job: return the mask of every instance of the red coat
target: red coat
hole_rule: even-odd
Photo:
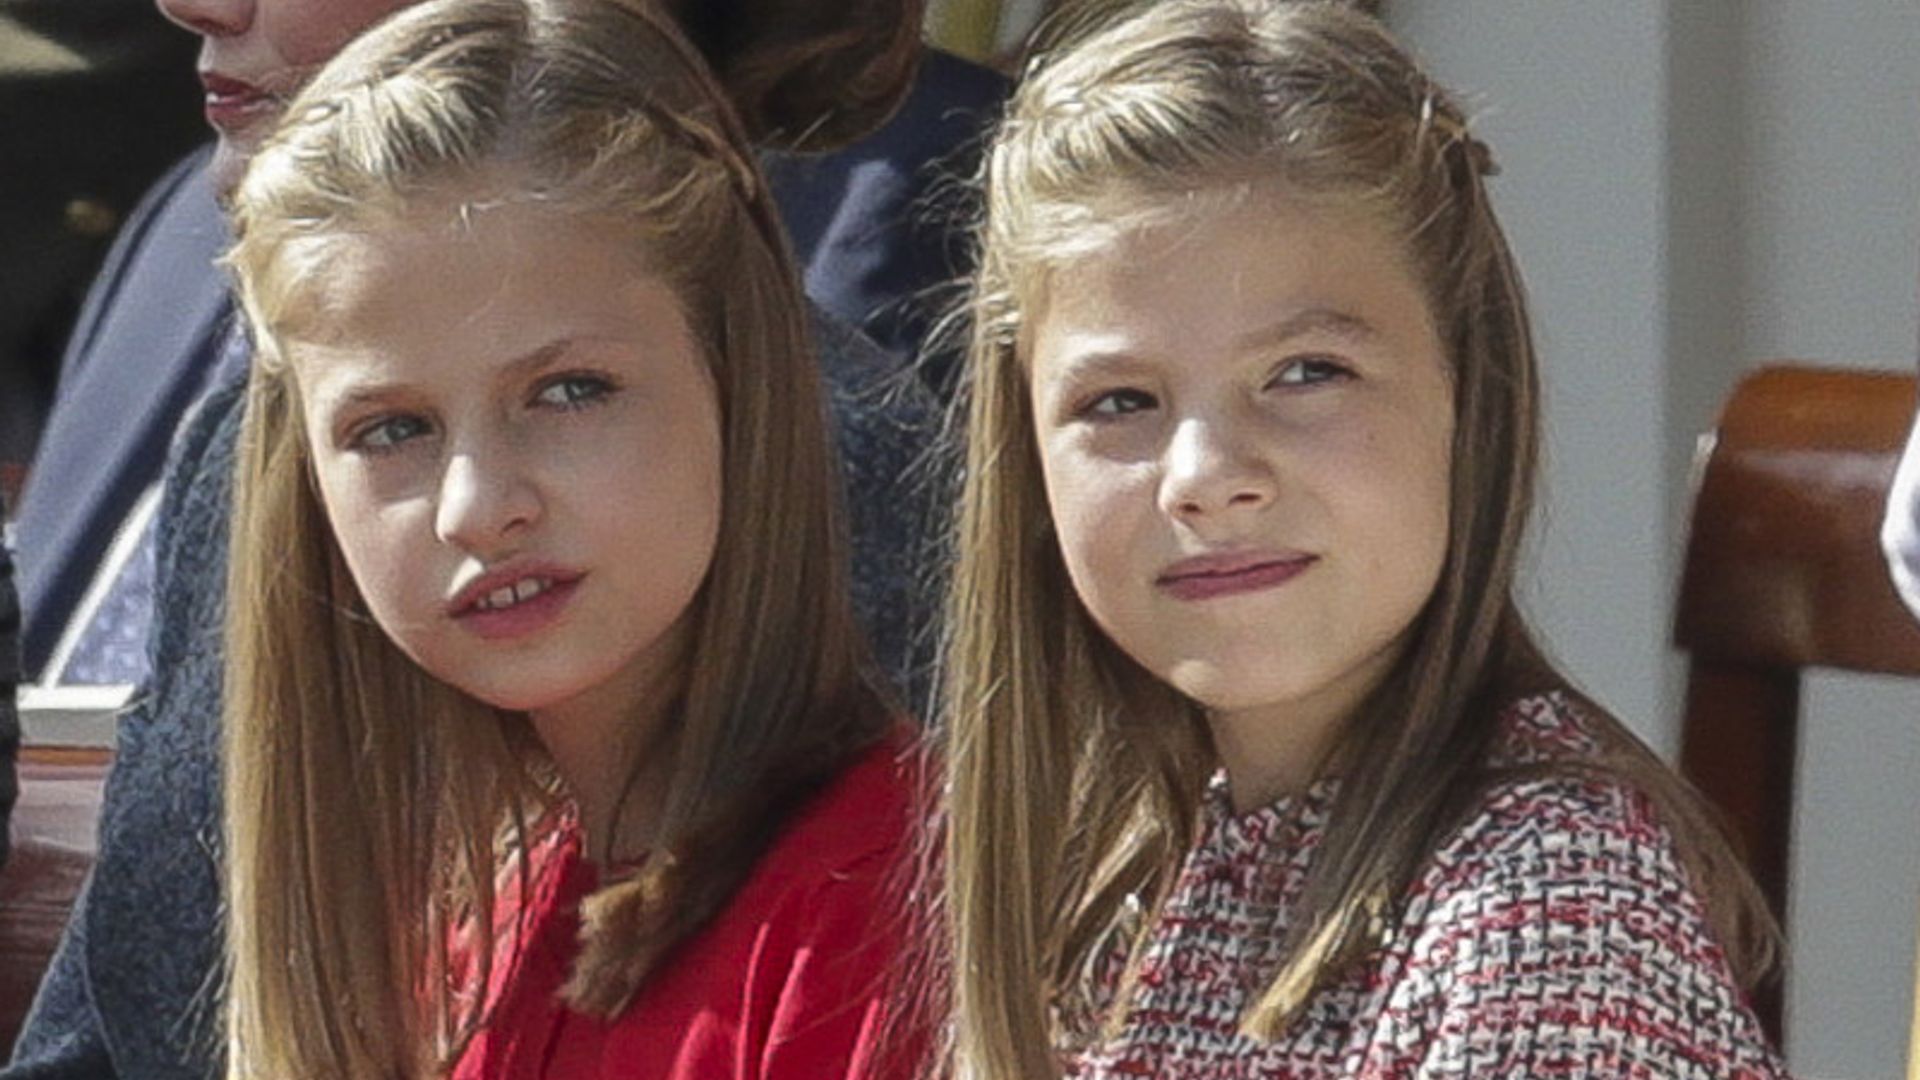
[[[580,857],[578,832],[570,832],[549,848],[554,863],[538,867],[527,949],[495,967],[493,992],[500,995],[494,1022],[477,1036],[454,1070],[455,1080],[519,1080],[618,1077],[622,1080],[803,1080],[851,1077],[911,1080],[919,1063],[898,1037],[899,966],[907,938],[900,903],[915,835],[910,769],[897,745],[888,742],[859,758],[800,811],[770,847],[727,907],[670,955],[621,1014],[609,1023],[575,1013],[557,998],[577,950],[578,904],[597,884],[597,872]]]

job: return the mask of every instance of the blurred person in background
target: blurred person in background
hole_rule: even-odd
[[[13,504],[56,384],[61,351],[87,288],[116,230],[153,179],[203,137],[191,65],[192,43],[172,30],[146,0],[0,0],[0,117],[0,160],[10,163],[0,176],[0,280],[0,489]]]

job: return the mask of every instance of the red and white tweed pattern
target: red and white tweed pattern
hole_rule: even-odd
[[[1069,1073],[1076,1078],[1152,1077],[1167,1080],[1246,1078],[1677,1078],[1765,1080],[1787,1076],[1745,1005],[1665,831],[1644,799],[1616,783],[1571,778],[1516,781],[1493,788],[1473,817],[1437,851],[1405,900],[1404,914],[1381,948],[1314,1000],[1280,1040],[1264,1044],[1238,1034],[1240,1016],[1280,965],[1279,946],[1336,791],[1332,782],[1248,814],[1234,815],[1221,777],[1209,791],[1203,840],[1191,853],[1146,952],[1130,1013],[1115,1039],[1075,1056]],[[1509,709],[1500,758],[1508,764],[1592,751],[1578,706],[1556,693],[1522,700]]]

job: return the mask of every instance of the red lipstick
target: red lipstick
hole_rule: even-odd
[[[1159,587],[1179,600],[1198,601],[1260,591],[1280,586],[1310,568],[1317,560],[1318,556],[1294,552],[1258,552],[1200,556],[1179,561],[1166,568],[1155,581]]]

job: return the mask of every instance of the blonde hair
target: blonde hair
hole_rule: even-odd
[[[1523,693],[1566,686],[1539,654],[1512,595],[1536,475],[1539,388],[1523,289],[1483,183],[1493,163],[1458,109],[1372,19],[1340,4],[1260,0],[1161,0],[1107,24],[1070,27],[1018,90],[982,170],[987,209],[979,240],[980,269],[968,301],[967,429],[942,693],[949,786],[942,827],[952,979],[949,1069],[972,1079],[1058,1076],[1061,1055],[1124,1019],[1130,977],[1198,823],[1202,790],[1215,762],[1200,707],[1154,678],[1104,637],[1075,596],[1050,526],[1031,413],[1025,349],[1051,277],[1127,232],[1185,214],[1192,192],[1267,183],[1314,204],[1358,208],[1395,231],[1410,253],[1449,362],[1455,409],[1447,548],[1439,579],[1396,667],[1342,728],[1328,761],[1343,779],[1286,944],[1287,959],[1242,1021],[1249,1035],[1274,1038],[1312,994],[1372,944],[1422,862],[1500,773],[1487,760],[1501,707]],[[1601,772],[1648,793],[1672,829],[1738,968],[1751,977],[1768,965],[1772,926],[1757,892],[1686,786],[1596,706],[1601,761],[1552,763],[1549,772]],[[1131,957],[1110,999],[1091,972],[1115,952]]]
[[[866,676],[845,587],[836,475],[794,267],[742,129],[697,55],[647,8],[597,0],[439,0],[406,10],[345,49],[292,104],[279,131],[257,154],[235,196],[232,265],[257,347],[240,449],[229,587],[225,724],[229,1077],[415,1077],[443,1070],[483,1022],[496,930],[508,941],[518,928],[497,921],[501,891],[528,887],[527,854],[554,803],[555,781],[523,719],[479,704],[422,672],[373,623],[335,543],[311,476],[298,387],[283,356],[286,329],[314,316],[310,282],[340,237],[399,221],[484,176],[492,193],[618,220],[679,298],[711,364],[722,416],[722,516],[712,568],[695,601],[685,661],[671,694],[671,761],[655,847],[640,876],[588,899],[583,949],[567,993],[579,1009],[615,1014],[664,956],[726,904],[785,815],[887,727],[892,712]]]

